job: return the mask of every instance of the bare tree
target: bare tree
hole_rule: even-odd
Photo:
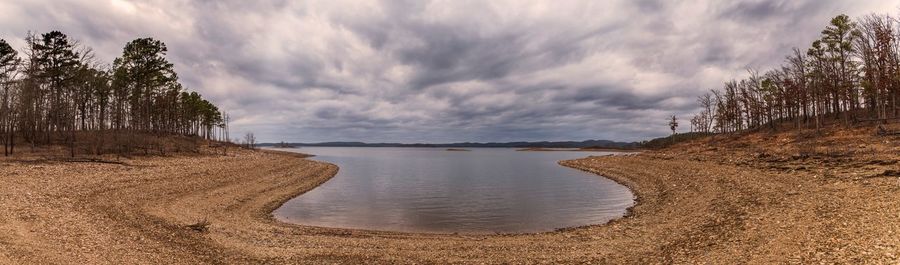
[[[244,137],[244,141],[246,145],[246,147],[250,149],[255,149],[256,139],[253,133],[252,132],[248,132]]]
[[[16,109],[14,105],[16,101],[17,92],[14,88],[15,83],[13,81],[15,78],[17,69],[19,62],[16,51],[4,40],[0,39],[0,140],[4,145],[4,156],[10,155],[14,150],[14,137],[16,118]]]
[[[670,129],[672,130],[672,134],[674,135],[676,134],[676,130],[678,126],[678,124],[677,119],[675,115],[672,115],[671,119],[669,123]]]
[[[704,130],[704,117],[708,117],[710,131],[725,133],[761,128],[766,125],[773,130],[777,129],[776,123],[788,121],[798,128],[813,127],[818,131],[824,124],[838,122],[847,124],[860,120],[872,120],[883,121],[900,118],[900,45],[896,19],[885,15],[870,15],[855,22],[845,15],[839,15],[831,20],[823,31],[820,38],[812,43],[805,53],[795,47],[782,66],[766,72],[749,71],[749,79],[728,81],[721,89],[712,91],[712,96],[706,95],[699,97],[698,102],[702,108],[691,122]]]

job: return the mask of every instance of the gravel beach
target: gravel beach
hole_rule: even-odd
[[[270,212],[285,201],[330,179],[339,169],[333,165],[309,160],[297,155],[265,151],[235,151],[226,156],[211,155],[134,158],[119,164],[50,161],[37,159],[0,159],[0,263],[119,264],[291,263],[609,263],[900,263],[900,185],[895,177],[883,177],[885,170],[896,167],[896,156],[853,156],[829,166],[815,166],[817,157],[792,157],[788,151],[762,155],[757,152],[700,147],[677,152],[656,151],[630,155],[595,157],[564,161],[559,164],[607,176],[634,189],[639,201],[628,216],[608,223],[538,234],[498,235],[413,234],[311,227],[276,222]],[[190,227],[196,223],[209,223],[204,232]]]

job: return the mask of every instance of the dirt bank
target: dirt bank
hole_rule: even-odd
[[[616,157],[594,157],[560,163],[605,175],[634,188],[640,199],[631,216],[611,223],[542,234],[485,236],[410,234],[307,227],[276,222],[269,215],[280,203],[329,179],[338,170],[335,166],[283,154],[241,151],[222,156],[144,158],[126,161],[125,165],[111,164],[0,160],[0,263],[142,263],[185,264],[210,263],[356,263],[361,261],[391,263],[590,263],[752,262],[757,263],[782,262],[844,261],[897,262],[900,243],[900,191],[894,178],[872,178],[856,181],[836,180],[730,164],[701,153],[682,157],[658,152]],[[207,232],[197,232],[185,227],[204,219],[211,224]]]

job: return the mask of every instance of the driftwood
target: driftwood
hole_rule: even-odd
[[[894,130],[889,130],[882,125],[879,125],[876,129],[876,135],[881,136],[900,135],[900,131]]]
[[[888,121],[900,119],[900,118],[875,118],[867,119],[855,118],[854,121],[857,122],[886,122]]]
[[[187,228],[196,232],[204,233],[208,231],[209,227],[212,224],[205,218],[193,224],[191,224],[186,226]]]
[[[71,162],[92,163],[99,163],[110,164],[127,165],[126,163],[117,161],[113,161],[98,159],[91,158],[83,159],[79,159],[74,158],[70,159],[65,159],[61,161],[66,162]]]
[[[877,174],[865,177],[870,179],[877,178],[898,178],[898,183],[900,183],[900,170],[890,170],[890,169]]]

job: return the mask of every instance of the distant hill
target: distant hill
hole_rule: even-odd
[[[332,142],[310,143],[286,143],[287,145],[294,146],[339,147],[428,147],[451,148],[463,147],[474,148],[480,147],[509,148],[527,148],[531,147],[544,148],[599,148],[622,149],[635,149],[640,147],[640,143],[634,142],[620,142],[605,140],[587,140],[585,141],[566,141],[514,142],[488,142],[486,143],[472,142],[432,144],[420,143],[411,144],[395,143],[375,143],[353,142]],[[262,143],[257,146],[273,147],[281,145],[284,143]]]

